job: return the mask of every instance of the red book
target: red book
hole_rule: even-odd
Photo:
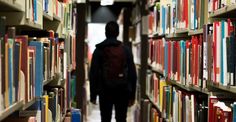
[[[171,74],[171,60],[172,62],[171,55],[171,43],[172,42],[168,41],[168,78],[170,78]]]
[[[185,27],[188,28],[188,0],[184,0],[184,20],[186,23]]]
[[[213,107],[214,103],[217,103],[218,102],[218,98],[215,96],[211,96],[209,97],[208,110],[208,122],[215,122],[213,120],[215,119],[213,119],[215,114],[214,113],[214,108]]]
[[[27,92],[28,93],[27,87],[28,85],[28,71],[27,73],[28,67],[28,61],[27,63],[28,59],[27,53],[28,51],[28,36],[17,36],[15,40],[17,42],[21,42],[22,44],[22,55],[21,60],[21,64],[20,68],[21,66],[21,71],[23,72],[25,81],[24,82],[26,87],[25,90],[26,88],[25,93],[25,102],[29,102],[27,100],[28,96]]]

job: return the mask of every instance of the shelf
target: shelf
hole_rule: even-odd
[[[200,29],[196,30],[189,30],[188,36],[189,34],[189,36],[196,35],[203,34],[203,29]]]
[[[2,112],[0,115],[0,121],[4,120],[4,119],[16,111],[20,109],[23,105],[23,101],[19,101],[21,102],[14,103],[14,104],[3,111]]]
[[[197,91],[204,94],[210,94],[207,89],[203,89],[199,87],[193,86],[195,85],[191,85],[188,87],[194,91]]]
[[[7,12],[5,11],[10,12],[10,11],[13,12],[19,11],[18,12],[22,11],[22,9],[21,5],[20,5],[14,2],[16,1],[12,0],[0,0],[0,11],[3,12]]]
[[[163,35],[162,33],[160,36],[158,32],[153,32],[153,34],[150,34],[148,38],[152,39],[156,39],[165,37],[164,33]]]
[[[22,110],[25,110],[31,106],[36,102],[36,98],[33,99],[27,103],[23,105]]]
[[[53,21],[55,19],[57,21],[61,22],[61,18],[54,14],[53,15]]]
[[[6,25],[9,26],[15,26],[23,28],[32,29],[39,29],[39,30],[43,29],[42,24],[39,24],[32,21],[28,19],[26,19],[26,15],[25,12],[0,12],[0,16],[5,16],[6,18]]]
[[[44,80],[43,83],[43,85],[47,85],[48,84],[52,81],[53,81],[53,78],[52,78],[48,80]]]
[[[53,21],[53,17],[48,14],[49,13],[43,12],[43,16],[45,20],[46,19],[52,21]]]
[[[176,34],[179,34],[188,33],[188,29],[176,29]]]
[[[155,4],[155,2],[151,2],[153,3],[148,3],[148,6],[149,10],[152,10],[150,11],[154,10]]]
[[[215,84],[212,82],[208,82],[208,85],[211,87],[219,90],[220,89],[221,90],[235,94],[236,94],[236,87],[234,86],[225,86],[217,84]]]
[[[232,4],[232,5],[227,6],[217,10],[211,13],[210,13],[209,17],[212,18],[218,18],[216,17],[223,18],[230,18],[234,17],[232,18],[236,17],[236,13],[235,15],[236,9],[236,4]]]
[[[185,38],[185,40],[188,36],[189,37],[188,33],[173,33],[171,34],[167,34],[166,37],[167,39],[171,39],[174,38],[172,39],[177,38]]]
[[[42,26],[39,24],[35,23],[31,21],[27,21],[26,19],[25,26],[26,26],[36,29],[42,29]]]
[[[178,87],[182,89],[190,92],[193,91],[193,90],[186,86],[176,82],[177,81],[171,80],[166,80],[167,82]]]

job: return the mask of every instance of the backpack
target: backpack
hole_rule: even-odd
[[[103,56],[102,73],[104,85],[107,88],[111,89],[120,88],[124,88],[128,86],[127,77],[128,72],[127,63],[127,59],[125,51],[123,44],[120,44],[120,45],[104,47],[103,52]]]

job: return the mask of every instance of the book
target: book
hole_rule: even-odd
[[[36,86],[35,89],[36,87],[35,92],[35,96],[38,97],[42,96],[43,92],[43,74],[44,76],[43,69],[43,61],[44,55],[43,50],[44,52],[43,47],[43,43],[39,41],[30,41],[29,44],[29,46],[32,46],[36,48],[36,52],[35,63],[36,64],[35,67],[36,71],[35,69],[35,74],[38,74],[36,75],[35,76],[35,84]]]

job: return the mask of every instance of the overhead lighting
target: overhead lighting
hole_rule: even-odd
[[[101,0],[100,5],[102,6],[113,5],[114,1],[115,0]]]

